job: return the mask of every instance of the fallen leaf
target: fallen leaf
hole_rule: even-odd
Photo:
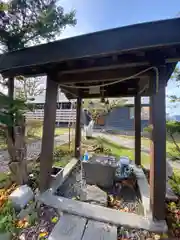
[[[53,223],[57,223],[58,219],[58,217],[56,216],[52,218],[51,221]]]
[[[46,237],[48,234],[48,232],[43,232],[39,233],[39,238]]]
[[[154,237],[155,240],[158,240],[162,237],[160,235],[156,234]]]
[[[161,236],[161,238],[166,239],[168,239],[168,235],[165,233],[164,232]]]

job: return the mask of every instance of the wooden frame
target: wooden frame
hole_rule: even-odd
[[[82,100],[80,96],[77,97],[76,112],[76,126],[75,141],[75,156],[78,160],[80,158],[81,150],[81,112]]]
[[[137,165],[141,165],[141,97],[138,93],[135,97],[135,115],[134,119],[135,123],[135,164]]]
[[[165,66],[160,68],[159,67],[160,75],[159,82],[159,86],[157,86],[155,81],[152,81],[153,94],[150,97],[151,108],[150,109],[150,114],[152,130],[151,143],[151,147],[150,178],[150,201],[152,210],[153,218],[157,220],[165,220],[165,206],[166,184],[166,119],[165,106],[166,96],[165,91],[166,83],[164,80],[164,75],[166,74],[166,70]]]

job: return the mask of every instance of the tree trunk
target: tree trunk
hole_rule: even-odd
[[[9,137],[8,140],[8,149],[10,156],[9,168],[10,168],[12,174],[12,178],[17,184],[22,185],[26,183],[27,183],[28,179],[27,168],[26,156],[27,150],[26,152],[25,133],[25,121],[26,120],[22,119],[18,122],[18,125],[14,127],[14,144],[13,142]]]
[[[12,180],[16,182],[18,185],[22,185],[26,183],[27,183],[28,177],[27,171],[26,154],[25,130],[25,120],[24,118],[18,119],[16,119],[16,127],[15,124],[15,120],[13,115],[11,115],[12,122],[13,124],[12,126],[8,128],[7,139],[8,152],[10,156],[9,168],[12,174]],[[11,100],[13,100],[14,96],[14,79],[13,77],[8,79],[8,94]]]

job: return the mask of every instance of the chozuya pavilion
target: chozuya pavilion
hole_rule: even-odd
[[[86,98],[111,97],[135,97],[135,164],[141,165],[141,126],[140,122],[141,96],[150,96],[150,115],[152,127],[152,133],[150,177],[150,201],[153,219],[160,220],[165,220],[166,166],[166,125],[165,102],[165,89],[168,81],[176,65],[180,58],[180,18],[145,23],[122,27],[83,35],[23,49],[7,53],[0,56],[0,73],[5,77],[14,77],[20,75],[26,76],[47,75],[46,102],[45,106],[44,123],[40,164],[41,171],[40,178],[40,188],[41,192],[45,191],[49,185],[53,155],[54,134],[56,111],[56,101],[58,88],[59,86],[69,99],[77,97],[76,127],[75,144],[75,157],[79,159],[80,151],[81,136],[80,125],[80,113],[82,99]]]

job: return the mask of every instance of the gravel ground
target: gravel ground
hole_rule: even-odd
[[[33,226],[22,230],[19,235],[16,239],[23,240],[32,240],[47,239],[52,230],[56,223],[53,223],[52,220],[55,216],[56,217],[59,219],[59,215],[54,208],[49,207],[44,205],[41,205],[37,212],[38,214],[38,223]],[[40,234],[43,233],[45,234],[44,238],[40,238]]]
[[[141,229],[137,230],[139,229],[134,229],[126,228],[122,226],[118,228],[118,240],[122,239],[127,240],[129,239],[134,240],[155,240],[164,239],[166,238],[161,238],[159,234],[151,233],[145,230]]]
[[[28,144],[27,145],[27,160],[30,160],[35,158],[38,157],[39,154],[41,150],[41,140]],[[7,150],[3,150],[1,151],[0,152],[0,172],[8,172],[9,170],[8,163],[9,159],[9,155]],[[67,142],[68,140],[68,136],[69,135],[66,134],[62,135],[55,137],[54,142],[54,146],[61,145]]]

